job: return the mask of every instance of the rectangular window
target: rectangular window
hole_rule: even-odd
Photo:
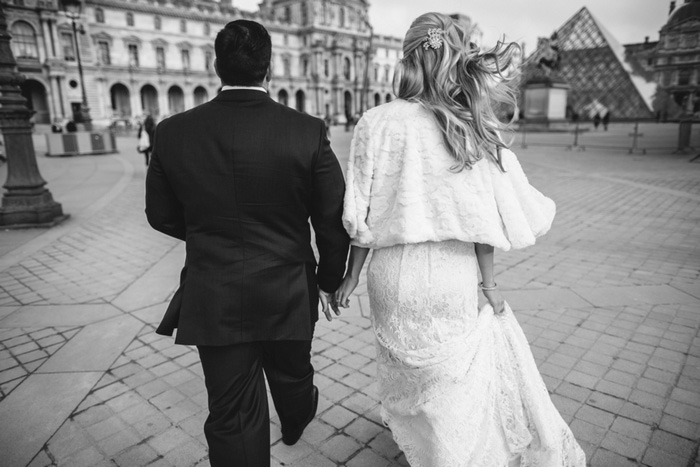
[[[157,47],[156,50],[156,55],[157,67],[164,70],[166,68],[165,55],[165,51],[163,47]]]
[[[212,64],[212,59],[213,57],[211,52],[207,51],[206,53],[205,51],[205,70],[210,72]]]
[[[686,69],[688,68],[679,70],[678,79],[678,85],[689,85],[692,71],[692,69]]]
[[[138,46],[135,44],[128,44],[129,65],[133,67],[138,67],[139,65],[139,57]]]
[[[73,42],[73,34],[69,32],[61,32],[61,48],[63,51],[63,58],[72,62],[75,60],[75,45]]]
[[[104,65],[111,65],[110,47],[108,42],[101,41],[98,43],[99,62]]]
[[[183,49],[182,51],[181,49],[181,54],[182,64],[183,70],[189,70],[190,68],[190,57],[189,50]]]
[[[284,76],[286,77],[290,77],[291,75],[291,64],[289,58],[284,58],[283,61],[283,66]]]

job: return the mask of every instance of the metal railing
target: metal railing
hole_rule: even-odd
[[[585,151],[587,148],[618,151],[625,151],[631,154],[653,152],[684,153],[694,154],[700,151],[700,124],[694,125],[690,122],[660,123],[636,121],[638,122],[618,122],[609,124],[607,129],[601,125],[596,128],[592,122],[580,122],[572,123],[567,126],[556,128],[546,128],[525,123],[517,126],[513,144],[525,148],[530,146],[561,147],[570,150]]]

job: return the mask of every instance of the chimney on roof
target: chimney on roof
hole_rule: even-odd
[[[671,1],[670,3],[669,16],[672,14],[675,8],[676,3],[675,1]]]
[[[649,36],[645,36],[645,44],[648,44],[649,42]]]

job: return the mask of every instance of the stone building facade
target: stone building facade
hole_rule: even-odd
[[[660,90],[655,99],[654,106],[661,119],[676,119],[691,115],[700,116],[700,0],[687,0],[683,3],[671,2],[669,18],[659,33],[659,40],[653,55],[655,79],[659,86]]]
[[[213,68],[215,35],[227,22],[241,18],[256,20],[264,24],[271,33],[273,46],[272,76],[270,93],[274,99],[302,111],[319,116],[330,115],[339,121],[392,99],[392,81],[395,66],[401,55],[401,39],[373,35],[367,17],[368,3],[364,0],[264,0],[256,12],[241,11],[232,3],[203,0],[84,0],[78,40],[88,105],[94,124],[103,126],[149,113],[159,118],[191,108],[212,98],[218,91],[220,83]],[[22,90],[35,112],[36,123],[47,123],[54,119],[78,119],[82,97],[72,25],[61,9],[59,0],[1,0],[7,15],[12,47],[20,71],[28,77]]]

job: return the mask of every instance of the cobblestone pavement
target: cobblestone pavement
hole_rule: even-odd
[[[700,250],[700,164],[686,162],[692,156],[655,151],[645,155],[588,147],[586,151],[530,145],[527,149],[514,146],[532,183],[557,202],[558,215],[551,232],[532,248],[496,254],[498,278],[528,338],[552,398],[586,452],[591,466],[700,467]],[[206,414],[206,396],[197,351],[154,334],[154,329],[175,286],[184,255],[182,245],[149,229],[143,214],[143,169],[141,156],[128,149],[117,155],[85,158],[37,159],[55,197],[72,216],[66,223],[47,231],[0,232],[0,466],[201,467],[209,465],[202,427]],[[272,419],[272,466],[313,466],[376,467],[408,465],[379,418],[375,383],[374,346],[365,281],[361,282],[351,309],[331,323],[319,321],[313,347],[313,361],[321,394],[318,414],[295,447],[284,446],[276,417]],[[332,140],[340,159],[345,162],[351,134],[334,127]],[[666,146],[678,131],[676,126],[660,125],[643,129]],[[612,127],[603,139],[625,141],[629,127]],[[555,142],[558,136],[539,135],[539,142]],[[119,147],[130,148],[134,142],[121,138]]]

